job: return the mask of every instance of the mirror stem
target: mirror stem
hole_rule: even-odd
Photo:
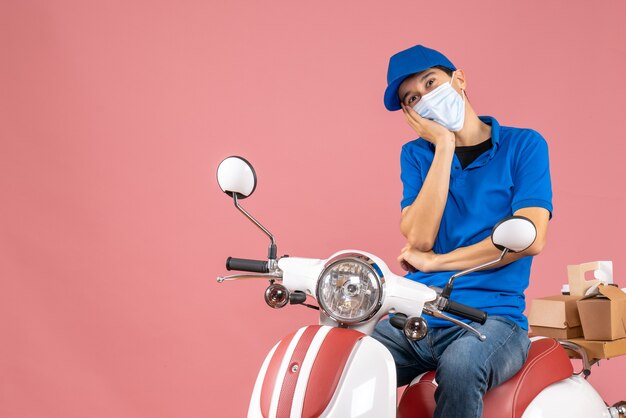
[[[237,193],[233,193],[233,198],[235,207],[241,212],[262,231],[270,238],[271,243],[269,248],[268,257],[270,259],[276,259],[276,244],[273,235],[251,215],[244,209],[240,205],[238,201]]]
[[[449,298],[451,293],[454,280],[457,278],[479,270],[485,269],[494,265],[501,261],[504,257],[509,251],[509,248],[504,248],[499,258],[497,259],[483,264],[454,274],[444,288],[441,294],[441,296],[447,299]]]

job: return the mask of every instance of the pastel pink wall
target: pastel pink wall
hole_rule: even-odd
[[[379,254],[399,273],[394,261],[403,241],[398,229],[400,196],[399,153],[401,145],[415,137],[399,113],[388,113],[381,104],[389,55],[418,42],[440,49],[467,73],[470,97],[479,113],[497,116],[502,124],[535,128],[548,139],[551,155],[555,209],[547,248],[535,263],[528,298],[556,293],[566,278],[566,264],[602,259],[614,260],[616,280],[626,286],[624,166],[625,150],[623,128],[626,88],[621,72],[626,66],[626,2],[571,1],[405,1],[140,1],[2,0],[0,8],[0,417],[243,417],[258,367],[274,342],[296,327],[315,321],[315,315],[302,307],[273,312],[263,304],[262,282],[215,283],[227,256],[263,258],[267,240],[237,213],[215,183],[215,169],[222,158],[235,153],[246,156],[256,167],[260,185],[245,205],[276,234],[281,254],[321,257],[352,246]],[[616,358],[596,369],[591,380],[610,404],[625,397],[626,358]]]

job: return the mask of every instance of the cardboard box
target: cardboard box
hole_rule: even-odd
[[[612,341],[592,341],[581,338],[576,338],[568,340],[584,348],[590,359],[608,359],[622,355],[626,355],[626,338],[624,338]]]
[[[583,335],[582,327],[578,326],[573,328],[558,328],[544,327],[531,325],[531,331],[530,336],[540,336],[563,340],[578,337],[582,337]]]
[[[567,265],[569,287],[571,295],[582,297],[588,288],[599,282],[596,278],[588,281],[585,278],[585,273],[591,271],[599,270],[599,262],[592,262],[576,265]]]
[[[601,282],[606,284],[613,283],[613,266],[612,261],[597,261],[575,265],[567,265],[569,293],[572,295],[583,297],[588,289],[599,282]],[[593,279],[589,280],[586,280],[586,274],[592,272],[593,272]]]
[[[573,338],[582,336],[583,332],[577,306],[577,300],[581,297],[566,295],[555,295],[532,300],[528,320],[532,330],[532,334],[561,339]]]
[[[586,340],[614,340],[626,337],[626,294],[618,288],[614,286],[601,285],[597,287],[597,291],[583,298],[577,302],[578,309],[582,325],[584,336]]]

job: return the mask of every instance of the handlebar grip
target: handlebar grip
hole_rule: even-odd
[[[448,299],[446,306],[442,310],[451,314],[477,322],[483,324],[486,322],[488,315],[487,313],[481,310],[474,308],[468,306]]]
[[[231,270],[235,270],[251,272],[264,273],[269,273],[268,261],[247,259],[228,257],[226,261],[226,269],[230,271]]]
[[[397,313],[396,315],[390,316],[389,321],[392,326],[397,329],[402,330],[404,329],[405,324],[407,320],[407,316],[406,315],[401,313]]]

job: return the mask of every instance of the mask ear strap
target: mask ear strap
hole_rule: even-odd
[[[462,88],[461,87],[462,96],[464,100],[468,97],[467,96],[465,90]],[[451,87],[453,82],[456,71],[454,71],[452,75],[451,81],[450,82]]]

